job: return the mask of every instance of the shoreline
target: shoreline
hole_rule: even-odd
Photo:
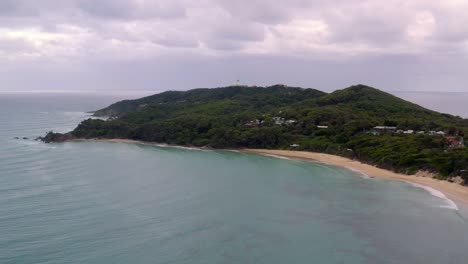
[[[363,174],[367,176],[382,179],[402,181],[424,189],[432,193],[427,187],[431,188],[444,194],[446,198],[451,200],[457,204],[467,206],[468,204],[468,187],[459,184],[427,177],[401,174],[380,168],[343,157],[329,154],[313,152],[286,150],[253,149],[252,149],[242,149],[241,152],[245,153],[283,157],[300,160],[321,163],[340,167]]]
[[[242,153],[269,156],[274,156],[319,163],[341,167],[356,172],[360,173],[371,178],[376,178],[401,181],[420,187],[432,193],[427,187],[431,188],[444,194],[447,199],[451,200],[457,204],[468,206],[468,188],[459,184],[437,179],[412,175],[407,175],[401,174],[380,168],[343,157],[329,154],[313,152],[288,150],[254,149],[235,149]],[[127,139],[73,139],[68,142],[104,142],[125,143],[164,147],[176,147],[189,149],[210,150],[222,150],[233,151],[234,149],[216,149],[196,147],[187,147],[168,144]]]

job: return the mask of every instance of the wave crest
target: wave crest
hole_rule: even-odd
[[[448,198],[440,191],[431,187],[411,182],[407,182],[410,184],[415,187],[423,189],[429,192],[430,194],[443,200],[446,202],[446,205],[442,205],[439,207],[444,208],[452,209],[458,211],[458,206],[452,200]]]

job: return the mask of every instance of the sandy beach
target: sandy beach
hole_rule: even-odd
[[[338,156],[328,154],[302,151],[282,150],[258,149],[241,149],[240,152],[251,154],[266,155],[273,155],[283,157],[327,164],[346,168],[351,170],[360,172],[370,177],[381,178],[386,179],[403,181],[429,187],[441,192],[449,199],[458,204],[468,205],[468,187],[459,184],[427,177],[423,177],[411,175],[406,175],[397,173],[387,170],[378,168],[374,166],[362,163],[358,161]],[[154,146],[168,146],[181,147],[175,145],[126,139],[75,139],[71,141],[114,142],[138,144]],[[205,148],[197,148],[200,149],[207,149]]]
[[[459,184],[427,177],[420,177],[412,175],[408,175],[400,174],[370,165],[362,163],[358,161],[338,156],[327,154],[302,151],[278,150],[256,149],[243,149],[242,152],[247,153],[265,155],[273,155],[296,159],[316,162],[328,164],[342,167],[363,173],[371,177],[372,177],[403,181],[425,186],[438,190],[444,194],[448,198],[459,204],[468,205],[468,188]]]

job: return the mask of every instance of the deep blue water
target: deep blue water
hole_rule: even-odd
[[[84,95],[56,94],[24,95],[0,95],[0,263],[274,263],[468,263],[468,225],[463,211],[446,208],[448,203],[424,190],[401,182],[367,179],[352,171],[324,165],[223,151],[203,151],[178,148],[151,147],[131,144],[86,142],[45,145],[31,139],[49,130],[68,131],[89,115],[83,112],[105,106],[119,98],[100,95]],[[29,137],[25,141],[14,137]]]

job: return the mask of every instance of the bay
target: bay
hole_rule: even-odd
[[[447,202],[422,189],[402,182],[367,179],[358,173],[334,166],[245,154],[229,151],[208,151],[168,147],[156,147],[122,143],[80,142],[48,145],[32,140],[49,130],[68,131],[90,115],[86,111],[97,109],[124,98],[99,94],[34,94],[0,94],[0,263],[464,263],[468,255],[468,225],[464,212],[446,208]]]

